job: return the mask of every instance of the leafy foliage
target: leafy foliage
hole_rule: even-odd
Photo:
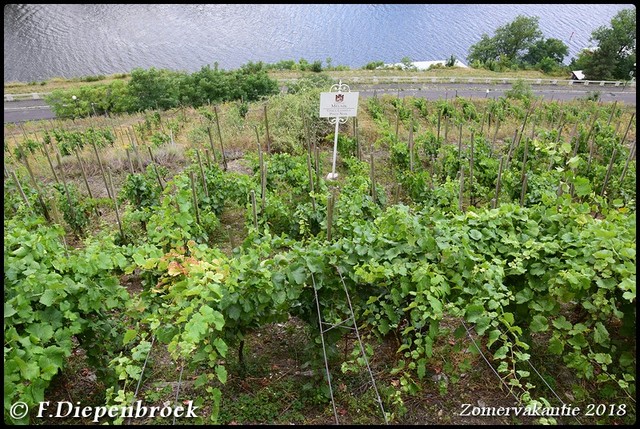
[[[636,8],[620,10],[611,20],[610,27],[601,26],[592,32],[591,41],[597,42],[597,48],[590,55],[585,57],[584,71],[586,79],[597,80],[629,79],[629,72],[635,71],[636,53]]]
[[[494,369],[523,404],[544,403],[529,364],[534,358],[552,360],[573,376],[598,387],[598,395],[615,402],[635,395],[636,263],[635,236],[635,165],[624,166],[631,152],[612,127],[597,117],[590,131],[589,115],[617,115],[617,110],[591,103],[579,108],[558,103],[542,103],[528,115],[539,126],[563,116],[576,125],[575,135],[561,134],[554,127],[495,144],[479,133],[452,145],[431,129],[419,131],[425,121],[430,127],[443,117],[477,131],[486,120],[472,101],[407,102],[382,97],[369,99],[366,111],[379,128],[375,148],[389,151],[390,164],[384,166],[402,191],[402,201],[391,205],[378,177],[372,178],[370,165],[352,156],[354,140],[344,136],[340,144],[340,181],[327,183],[297,152],[262,153],[267,182],[262,196],[260,163],[255,156],[247,157],[254,174],[242,175],[192,163],[168,181],[162,191],[153,170],[128,176],[119,199],[129,203],[123,221],[132,234],[123,246],[116,246],[113,232],[86,241],[83,250],[67,250],[61,241],[63,229],[43,225],[43,219],[23,215],[28,211],[5,180],[5,387],[10,402],[21,399],[31,405],[41,399],[52,377],[63,367],[75,337],[90,354],[105,381],[107,405],[129,405],[155,340],[168,348],[172,359],[195,373],[193,389],[197,404],[209,403],[211,422],[216,422],[222,384],[228,380],[227,357],[235,345],[242,360],[242,341],[252,330],[295,316],[306,323],[316,344],[320,339],[316,292],[323,322],[336,323],[349,317],[349,306],[343,297],[346,286],[360,330],[372,333],[371,340],[395,337],[398,345],[395,366],[389,371],[398,379],[397,392],[414,395],[426,386],[438,341],[453,332],[443,321],[447,316],[465,323],[452,334],[461,339],[471,328]],[[244,213],[246,238],[227,255],[214,246],[221,220],[229,207]],[[527,112],[525,100],[507,97],[486,101],[486,110],[495,120],[522,122]],[[413,149],[391,130],[389,118],[413,119],[414,107],[420,116]],[[115,279],[123,273],[141,278],[142,290],[130,299]],[[345,332],[337,328],[326,334],[329,357],[337,356],[337,342]],[[442,367],[452,378],[472,364],[464,361]],[[342,368],[353,371],[359,363],[352,358]],[[250,196],[256,193],[256,228]],[[328,213],[330,193],[336,203],[331,217]],[[306,90],[293,111],[308,102]],[[26,188],[27,201],[35,201],[34,191]],[[273,124],[288,122],[284,112]],[[316,129],[324,140],[331,133]],[[306,140],[296,136],[300,149]],[[612,173],[605,188],[607,169]]]
[[[115,81],[108,85],[82,87],[78,90],[55,90],[47,97],[47,101],[57,116],[74,118],[107,113],[111,114],[128,113],[153,109],[168,109],[186,105],[197,107],[211,103],[236,100],[253,101],[277,93],[279,89],[276,81],[268,77],[266,70],[258,69],[253,71],[249,66],[233,71],[218,70],[217,64],[213,69],[208,65],[191,74],[161,69],[133,69],[129,82]]]
[[[123,328],[111,315],[112,310],[123,306],[129,297],[125,289],[119,285],[115,273],[124,267],[127,261],[108,236],[89,241],[84,249],[71,252],[61,244],[62,228],[46,226],[42,218],[30,217],[17,217],[5,221],[4,265],[5,303],[4,328],[5,420],[17,422],[8,413],[9,405],[21,400],[31,407],[44,400],[44,394],[52,379],[65,366],[65,362],[75,348],[74,338],[78,339],[97,371],[106,382],[108,357],[113,351],[118,350]],[[26,415],[19,423],[29,422]]]
[[[550,60],[553,65],[560,65],[568,52],[568,48],[562,41],[552,38],[544,39],[539,28],[539,17],[527,17],[520,14],[511,22],[496,29],[493,38],[484,33],[479,41],[470,47],[467,59],[471,63],[483,66],[495,71],[501,71],[515,65],[538,65]]]

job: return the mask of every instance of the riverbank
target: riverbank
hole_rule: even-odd
[[[365,70],[361,69],[347,70],[324,70],[320,72],[336,79],[341,79],[345,81],[368,78],[375,76],[382,78],[391,78],[399,76],[409,78],[430,78],[434,77],[467,78],[511,78],[534,79],[570,79],[569,74],[555,75],[548,75],[538,71],[521,71],[493,72],[489,70],[457,67],[447,68],[442,67],[424,71],[398,70],[389,69],[383,70]],[[8,82],[4,84],[4,94],[39,93],[45,93],[60,89],[71,89],[83,86],[91,86],[108,84],[116,80],[128,81],[131,77],[127,72],[110,75],[87,76],[76,78],[53,78],[45,81],[31,82]],[[308,77],[319,73],[308,71],[279,70],[269,72],[270,77],[283,82],[304,77]]]

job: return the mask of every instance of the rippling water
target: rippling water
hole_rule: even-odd
[[[137,67],[158,67],[192,72],[207,64],[218,62],[221,68],[234,69],[250,61],[276,62],[282,60],[305,58],[309,61],[332,59],[332,63],[358,68],[371,61],[398,62],[405,56],[417,61],[440,60],[454,55],[465,63],[469,48],[485,33],[492,36],[497,27],[511,22],[517,15],[538,16],[543,36],[561,39],[570,49],[566,63],[583,48],[590,46],[589,39],[593,30],[602,25],[608,26],[615,13],[634,5],[585,4],[557,5],[508,4],[504,5],[440,4],[404,5],[382,4],[275,4],[228,5],[212,4],[125,4],[121,5],[101,4],[16,4],[4,6],[4,82],[45,80],[54,77],[70,77],[128,72]]]

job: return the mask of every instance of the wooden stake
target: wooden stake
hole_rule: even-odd
[[[617,101],[616,99],[612,107],[611,113],[608,120],[607,124],[607,128],[610,124],[616,109]]]
[[[83,180],[87,189],[89,197],[94,198],[90,187],[88,183],[88,181],[84,167],[84,166],[78,152],[77,148],[73,150],[75,154],[81,169]]]
[[[210,154],[209,150],[205,148],[204,150],[205,154],[205,157],[207,164],[208,169],[211,169],[212,167],[212,163]]]
[[[250,192],[252,206],[253,218],[254,226],[257,230],[258,227],[257,214],[257,205],[256,201],[255,192],[256,191],[252,190]]]
[[[109,184],[108,189],[110,186],[111,190],[110,192],[109,192],[114,203],[115,209],[116,218],[121,236],[121,239],[124,240],[125,236],[123,230],[121,220],[119,214],[119,209],[117,201],[115,189],[113,185],[112,177],[110,169],[107,169],[108,178],[109,180]]]
[[[501,124],[500,120],[498,119],[494,133],[491,146],[489,156],[491,157],[493,154],[494,149],[495,151],[495,144],[497,136],[497,134]]]
[[[125,149],[125,150],[127,157],[129,167],[130,171],[131,174],[135,174],[135,172],[131,158],[130,152],[128,148]]]
[[[395,130],[395,139],[396,143],[398,141],[399,123],[399,109],[400,108],[396,107]]]
[[[335,192],[335,188],[332,188],[327,198],[327,241],[331,241],[332,237],[332,227],[334,212],[335,201],[336,197]]]
[[[458,150],[458,159],[460,160],[462,156],[462,128],[463,124],[464,123],[460,122],[459,127],[459,131]]]
[[[127,127],[126,132],[131,144],[135,154],[140,170],[140,172],[144,174],[145,171],[143,163],[137,148],[137,146],[135,142],[135,130],[132,130],[130,133],[128,128]]]
[[[314,184],[313,173],[311,163],[311,159],[309,151],[307,154],[307,163],[309,179],[309,191],[312,203],[312,208],[315,213],[316,207],[315,199],[313,195],[314,191]]]
[[[104,170],[95,142],[91,142],[92,145],[95,153],[96,157],[103,179],[109,197],[112,198],[112,195],[108,185]]]
[[[410,125],[409,136],[409,144],[410,164],[410,171],[413,172],[414,170],[414,148],[413,127],[413,120],[412,120]]]
[[[26,206],[31,210],[31,206],[27,198],[19,181],[14,171],[11,171],[11,176],[13,180],[16,184],[20,194]]]
[[[483,134],[484,126],[485,121],[487,113],[487,109],[485,105],[485,108],[483,112],[481,126],[480,134],[482,135]]]
[[[501,156],[500,159],[499,169],[497,178],[496,183],[496,190],[493,207],[491,208],[496,208],[497,204],[499,200],[499,196],[501,188],[501,177],[503,169],[504,160],[504,156]]]
[[[314,143],[315,160],[316,180],[316,188],[320,188],[321,167],[319,147]]]
[[[623,171],[620,177],[619,182],[622,183],[626,174],[630,161],[632,160],[635,155],[636,142],[634,140],[634,142],[630,150],[629,155],[626,161],[624,166]],[[635,116],[635,112],[631,117],[628,125],[624,135],[620,143],[623,147],[625,142],[627,134],[630,128],[632,123]]]
[[[631,116],[630,120],[626,129],[625,133],[622,138],[620,144],[624,146],[624,143],[625,141],[630,128],[633,122],[635,117],[635,113],[634,112]]]
[[[376,194],[375,177],[374,157],[373,152],[370,155],[370,171],[371,191],[371,195],[374,203],[376,202],[377,198]]]
[[[516,149],[520,142],[524,133],[525,128],[527,123],[528,118],[530,114],[533,110],[533,106],[531,109],[526,112],[525,117],[523,121],[522,127],[520,131],[518,140],[514,148],[514,150]]]
[[[354,134],[356,145],[356,157],[359,161],[360,160],[362,159],[360,145],[359,141],[358,122],[357,117],[353,117]]]
[[[520,206],[523,207],[524,205],[524,198],[526,193],[527,187],[527,182],[528,176],[525,175],[523,180],[522,183],[522,187],[520,201]]]
[[[59,210],[57,206],[57,203],[55,198],[50,199],[51,209],[51,218],[52,223],[59,225],[63,225],[62,217]],[[65,250],[66,248],[66,241],[65,243]]]
[[[565,124],[564,117],[564,110],[562,113],[559,121],[558,132],[555,142],[557,144],[560,140]]]
[[[262,211],[266,210],[265,209],[266,203],[266,175],[263,157],[263,153],[261,147],[259,139],[259,134],[256,126],[255,130],[256,132],[259,158],[261,185],[261,189]]]
[[[520,180],[522,185],[520,203],[521,206],[523,206],[525,193],[526,191],[526,182],[527,178],[526,173],[526,166],[528,155],[529,139],[525,139],[525,146],[524,150],[523,161]]]
[[[620,120],[618,120],[616,124],[616,127],[614,131],[614,134],[618,134],[618,131],[620,127],[622,121]]]
[[[459,201],[459,209],[462,213],[463,209],[463,202],[464,182],[464,173],[462,164],[461,163],[459,172],[460,180]]]
[[[565,123],[563,119],[563,117],[564,111],[563,111],[560,118],[560,124],[557,131],[557,136],[553,144],[557,147],[558,144],[561,138],[562,133]],[[547,169],[550,170],[553,168],[554,162],[554,157],[549,157],[551,158],[548,166]]]
[[[432,155],[431,154],[430,161],[429,169],[430,175],[430,181],[429,186],[430,184],[430,189],[433,190],[434,188],[434,167],[436,162],[436,158]]]
[[[217,159],[214,146],[212,137],[210,125],[206,127],[210,143],[212,155],[213,155],[214,163],[218,164],[217,163]]]
[[[164,187],[158,170],[156,164],[155,160],[153,156],[152,151],[150,146],[147,146],[150,157],[151,163],[153,167],[158,182],[161,190],[164,191]]]
[[[27,140],[29,139],[26,132],[25,128],[24,127],[22,122],[21,124],[20,122],[19,127],[21,130],[23,134],[25,140]]]
[[[203,165],[199,151],[200,150],[196,150],[197,159],[202,180],[204,192],[206,197],[209,197],[207,185],[206,178],[204,170]]]
[[[445,125],[444,130],[444,142],[446,143],[448,140],[448,133],[449,117],[445,115],[444,120]]]
[[[270,148],[270,138],[268,121],[267,110],[267,106],[266,104],[262,107],[264,107],[264,114],[266,133],[266,141],[267,153],[269,154],[271,153]]]
[[[196,188],[193,170],[189,172],[191,185],[192,193],[192,197],[195,210],[196,217],[196,221],[199,225],[200,224],[200,220],[198,203],[197,198]]]
[[[224,171],[227,171],[227,162],[223,143],[219,121],[217,106],[214,106],[214,111],[217,129],[217,131],[219,138],[221,147],[223,164]],[[265,106],[265,121],[266,119],[266,104]],[[268,135],[268,127],[267,129],[267,137]]]
[[[29,163],[27,154],[25,154],[23,159],[28,172],[35,190],[36,190],[38,200],[41,206],[44,215],[47,221],[51,221],[51,217],[49,213],[42,197],[42,194],[38,185],[35,177]]]
[[[470,186],[469,184],[470,190],[470,205],[473,206],[475,202],[474,203],[473,184],[473,180],[474,174],[473,176],[474,158],[474,131],[471,132],[470,156]]]
[[[532,125],[531,130],[530,139],[533,140],[535,135],[535,129],[536,121],[534,120],[532,120]]]
[[[46,156],[49,165],[54,176],[55,181],[59,184],[60,182],[54,167],[52,161],[45,144],[44,139],[43,139],[41,148],[44,153]]]
[[[608,183],[612,169],[616,154],[616,150],[618,149],[614,147],[607,170],[604,182],[601,191],[600,196],[603,197],[605,192],[606,187]]]
[[[518,137],[519,130],[516,127],[515,133],[513,139],[510,143],[509,150],[507,156],[507,158],[505,164],[505,168],[508,168],[508,166],[512,156],[512,154],[515,150],[515,146],[517,145]]]
[[[594,150],[594,144],[591,144],[591,136],[593,132],[595,124],[596,121],[599,115],[599,110],[595,110],[593,118],[586,140],[587,145],[589,148],[589,153],[587,167],[587,172],[590,168],[590,166]]]
[[[575,144],[573,146],[571,157],[575,157],[577,153],[579,146],[579,136],[576,140]],[[578,121],[576,121],[571,135],[569,140],[570,144],[574,139],[576,134],[578,123]],[[566,155],[565,158],[565,164],[567,160],[567,159]]]
[[[74,213],[75,211],[74,206],[71,200],[71,198],[65,177],[64,178],[64,173],[62,169],[62,165],[60,155],[57,151],[56,153],[57,161],[58,162],[58,166],[60,169],[60,174],[67,199],[68,204],[71,212],[74,217],[75,217]]]
[[[311,141],[308,121],[303,111],[301,112],[303,123],[303,128],[305,136],[305,140],[307,148],[308,155],[312,155]],[[356,119],[354,116],[354,120]]]

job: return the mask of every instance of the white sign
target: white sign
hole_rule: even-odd
[[[320,117],[353,117],[357,116],[359,92],[322,92],[320,95]]]

